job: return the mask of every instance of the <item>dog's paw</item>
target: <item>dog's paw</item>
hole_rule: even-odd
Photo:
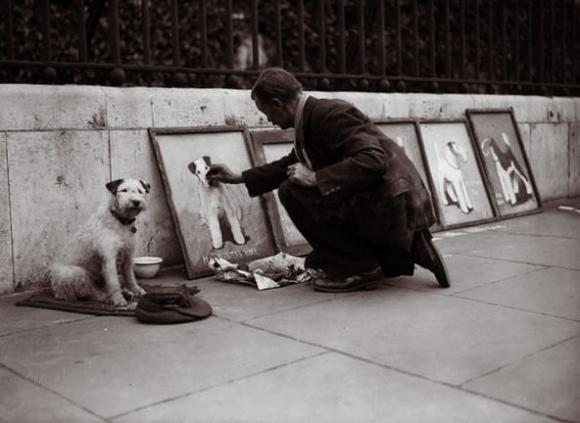
[[[141,296],[147,293],[146,292],[141,286],[135,285],[132,289],[133,294],[136,296]]]
[[[127,302],[124,297],[121,291],[112,294],[110,298],[110,302],[116,307],[122,307],[127,306]]]

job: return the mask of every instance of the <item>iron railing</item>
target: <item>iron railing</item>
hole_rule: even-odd
[[[0,82],[69,83],[131,85],[159,85],[205,87],[248,87],[263,66],[281,66],[294,72],[309,89],[434,92],[475,92],[566,95],[578,95],[580,91],[577,0],[236,0],[19,0],[0,0],[2,13],[0,20]]]

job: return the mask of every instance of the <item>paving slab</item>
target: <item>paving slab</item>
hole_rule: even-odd
[[[580,213],[574,211],[574,206],[563,206],[565,209],[554,208],[548,209],[541,213],[526,216],[515,219],[509,219],[501,221],[503,228],[498,231],[541,236],[549,236],[569,238],[580,238]],[[572,208],[571,211],[568,207]]]
[[[451,237],[447,236],[439,241],[437,245],[441,247],[441,251],[445,254],[461,254],[539,265],[564,267],[572,269],[580,269],[579,253],[580,249],[580,239],[574,238],[550,237],[509,233],[496,230],[477,233],[454,232],[456,236]]]
[[[489,285],[469,290],[458,294],[459,296],[511,307],[528,310],[580,321],[580,271],[558,268],[549,268],[504,280],[499,283]]]
[[[39,308],[16,306],[15,303],[28,297],[31,293],[17,294],[0,298],[0,337],[7,335],[25,331],[33,330],[38,328],[80,320],[94,318],[94,316],[59,311]]]
[[[0,366],[0,422],[13,423],[61,423],[65,422],[86,423],[104,422],[104,420],[83,409],[58,395],[43,388],[5,369]]]
[[[177,422],[237,422],[266,423],[314,422],[318,423],[353,422],[359,423],[372,422],[463,422],[519,422],[526,423],[551,421],[541,416],[482,397],[406,375],[352,358],[330,353],[304,360],[247,378],[136,412],[114,420],[115,423]]]
[[[433,274],[429,271],[418,266],[416,267],[414,275],[388,279],[389,284],[395,286],[429,291],[437,294],[450,295],[518,275],[523,275],[545,268],[542,266],[538,266],[522,263],[508,262],[500,260],[454,254],[442,254],[448,271],[451,287],[444,289],[440,288]]]
[[[340,294],[331,294],[314,291],[310,285],[306,283],[284,286],[284,287],[260,291],[253,287],[246,285],[223,282],[212,276],[188,281],[184,269],[169,269],[160,273],[159,277],[153,280],[141,280],[143,284],[170,286],[178,286],[184,284],[188,286],[197,286],[200,290],[199,296],[211,304],[215,315],[221,317],[240,322],[289,310],[297,310],[302,307],[331,300],[341,296]]]
[[[391,287],[384,287],[376,291],[362,293],[302,308],[297,312],[290,311],[252,320],[248,324],[321,346],[361,357],[417,375],[452,384],[458,384],[512,362],[526,355],[574,335],[580,329],[580,325],[576,322],[453,297]]]
[[[479,392],[492,397],[528,408],[569,421],[580,421],[580,366],[578,366],[578,357],[580,357],[580,337],[574,338],[538,353],[503,369],[475,380],[465,385],[467,389]]]
[[[231,322],[213,317],[201,321],[179,325],[144,325],[129,317],[101,317],[3,337],[0,353],[0,364],[5,366],[100,416],[111,417],[134,409],[213,386],[319,353],[321,349]]]

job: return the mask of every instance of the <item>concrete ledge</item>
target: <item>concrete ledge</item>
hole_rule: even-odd
[[[171,217],[155,156],[147,132],[147,128],[186,127],[244,124],[253,127],[269,128],[270,124],[256,108],[247,90],[209,89],[117,88],[111,87],[24,85],[0,85],[0,294],[35,287],[41,276],[42,268],[106,194],[103,185],[112,177],[141,177],[152,183],[150,206],[140,222],[138,254],[161,255],[169,265],[181,263],[183,259]],[[557,98],[517,96],[334,92],[312,91],[312,95],[321,98],[337,98],[352,102],[373,119],[466,119],[465,109],[513,108],[527,154],[543,201],[580,195],[580,98]]]

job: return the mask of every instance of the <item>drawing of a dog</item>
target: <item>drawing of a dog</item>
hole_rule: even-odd
[[[65,248],[60,259],[49,267],[47,275],[54,298],[72,300],[94,300],[111,303],[118,307],[127,305],[123,292],[132,297],[143,295],[146,291],[138,285],[133,270],[133,262],[136,229],[134,225],[136,218],[146,207],[146,196],[150,191],[150,184],[140,179],[118,179],[105,184],[110,194],[109,201],[87,220]],[[122,290],[123,285],[127,290]]]
[[[443,195],[442,201],[444,205],[457,204],[462,212],[466,214],[470,213],[474,209],[463,177],[461,165],[467,162],[467,154],[465,150],[454,141],[446,142],[444,157],[438,156],[439,184],[440,191]]]
[[[211,164],[211,160],[209,156],[205,156],[188,164],[188,169],[199,179],[198,190],[198,195],[200,202],[200,213],[204,222],[208,225],[210,232],[213,249],[221,249],[224,245],[224,236],[220,223],[229,227],[234,241],[237,245],[244,245],[246,241],[241,225],[242,212],[240,207],[227,186],[215,181],[211,182],[207,180],[206,176]]]
[[[501,136],[502,140],[500,141],[490,137],[483,140],[481,144],[482,151],[485,156],[491,156],[495,164],[495,168],[500,184],[502,195],[505,201],[510,203],[512,206],[526,201],[532,196],[532,187],[530,182],[524,175],[523,169],[518,162],[511,149],[509,140],[506,134],[502,132]],[[523,184],[525,192],[520,189]]]

